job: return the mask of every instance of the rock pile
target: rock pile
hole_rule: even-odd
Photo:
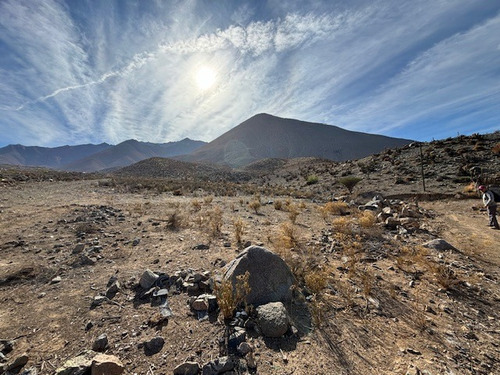
[[[402,228],[407,231],[415,230],[420,228],[420,219],[430,216],[428,215],[430,214],[421,208],[419,208],[417,203],[407,203],[400,200],[388,200],[378,195],[377,195],[368,202],[362,205],[358,206],[358,210],[368,210],[374,212],[376,215],[378,222],[383,223],[385,227],[391,230]]]

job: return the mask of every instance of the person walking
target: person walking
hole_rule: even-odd
[[[500,227],[496,217],[497,203],[494,196],[492,191],[487,189],[485,185],[481,185],[477,188],[482,194],[483,203],[487,210],[489,217],[489,226],[493,229],[500,229]]]

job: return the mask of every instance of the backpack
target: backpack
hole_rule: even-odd
[[[491,192],[493,196],[494,200],[496,203],[500,203],[500,194],[496,191],[492,189],[489,189]]]

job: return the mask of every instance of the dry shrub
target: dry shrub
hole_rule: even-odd
[[[361,212],[359,219],[359,224],[361,227],[366,229],[371,228],[375,225],[376,221],[376,217],[374,213],[370,211],[366,210]]]
[[[210,233],[213,237],[217,237],[221,232],[222,227],[223,223],[223,214],[222,210],[219,206],[215,206],[212,210],[207,212],[209,220],[208,222],[209,226]]]
[[[345,217],[339,217],[333,219],[332,224],[333,229],[337,232],[348,234],[352,233],[352,224],[351,220]]]
[[[214,288],[220,310],[225,320],[232,318],[235,310],[240,304],[244,303],[246,309],[246,299],[251,290],[249,283],[249,274],[248,270],[245,274],[236,276],[236,281],[234,285],[230,279],[224,279],[220,284],[216,283]]]
[[[463,193],[469,196],[477,196],[478,194],[476,185],[473,181],[463,188]]]
[[[245,229],[246,225],[244,222],[241,218],[239,218],[233,221],[234,232],[235,234],[235,239],[238,244],[241,244],[242,242],[242,238],[245,232]]]
[[[306,286],[312,294],[317,294],[324,290],[328,286],[329,272],[325,269],[323,269],[318,267],[318,268],[307,270],[304,275],[304,281]]]
[[[496,143],[492,148],[492,152],[495,154],[498,155],[500,154],[500,142]]]
[[[444,265],[440,264],[435,264],[430,268],[436,280],[440,286],[447,290],[459,283],[460,281],[454,271],[450,268]]]
[[[257,215],[261,206],[261,204],[259,200],[255,200],[249,203],[249,207],[254,210]]]
[[[278,200],[274,201],[274,208],[277,210],[281,210],[283,205],[283,202],[281,200]]]
[[[299,246],[299,242],[298,237],[296,231],[294,227],[291,223],[284,223],[280,226],[279,235],[278,233],[277,243],[279,248],[284,249],[296,248]]]
[[[193,206],[194,211],[200,211],[201,209],[201,202],[195,199],[191,202],[192,208]]]
[[[208,196],[204,197],[204,202],[206,205],[210,205],[212,202],[214,198],[213,196]]]
[[[172,212],[174,213],[169,214],[167,219],[166,222],[166,228],[170,230],[178,230],[182,225],[182,223],[183,219],[181,215],[176,212]]]
[[[344,202],[328,202],[322,207],[322,211],[325,213],[326,217],[328,214],[337,215],[343,215],[347,213],[348,211],[348,204]]]
[[[287,208],[288,214],[289,220],[290,218],[291,223],[295,224],[297,218],[300,213],[299,209],[295,204],[291,203],[292,204],[289,204]]]
[[[375,277],[373,271],[366,268],[360,273],[360,278],[362,286],[363,295],[367,298],[369,297],[373,288],[375,280]]]

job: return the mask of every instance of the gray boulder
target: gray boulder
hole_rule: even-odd
[[[280,337],[286,333],[289,327],[289,319],[284,305],[280,302],[270,303],[257,307],[257,323],[263,335],[267,337]]]
[[[440,251],[452,250],[456,250],[456,248],[443,239],[434,239],[423,244],[424,247],[434,249]]]
[[[173,374],[176,375],[198,375],[200,371],[200,365],[196,362],[186,362],[179,365],[173,370]]]
[[[295,281],[291,271],[282,258],[270,251],[262,247],[256,246],[250,246],[243,251],[240,255],[226,266],[226,271],[224,275],[224,280],[231,280],[234,286],[236,283],[236,277],[249,271],[249,283],[251,290],[246,300],[247,304],[252,304],[256,306],[272,302],[282,301],[283,302],[291,300],[292,295],[291,288]]]

